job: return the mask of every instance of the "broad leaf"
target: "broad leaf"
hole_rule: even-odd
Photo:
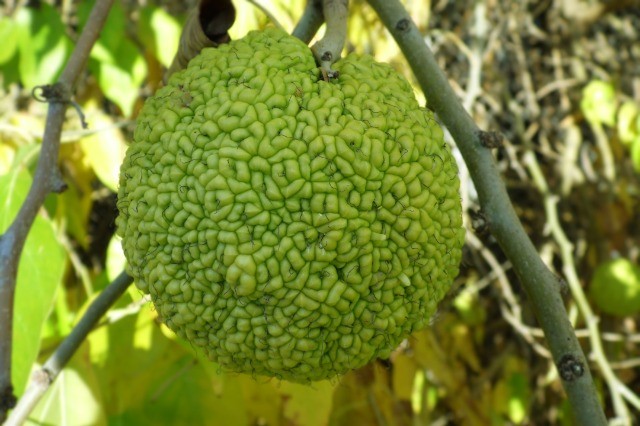
[[[52,307],[57,287],[61,283],[66,263],[66,253],[57,242],[52,223],[43,217],[38,215],[30,231],[23,250],[19,266],[15,298],[13,334],[14,334],[12,379],[16,393],[20,395],[23,391],[40,348],[40,341],[43,325]],[[14,169],[11,173],[0,177],[0,232],[4,232],[9,226],[16,215],[29,189],[32,179],[26,170]]]
[[[46,424],[67,426],[78,425],[92,425],[99,426],[108,424],[102,408],[101,391],[95,375],[94,368],[88,360],[88,345],[84,343],[65,368],[61,371],[56,380],[47,391],[29,418],[27,424],[40,425]]]
[[[65,32],[65,27],[55,9],[43,1],[38,8],[22,7],[16,14],[16,22],[19,29],[19,64],[20,78],[23,84],[29,88],[39,85],[50,84],[56,81],[71,53],[72,44]]]
[[[97,132],[81,139],[80,144],[86,159],[102,183],[114,192],[117,192],[120,166],[124,158],[126,146],[122,132],[119,128],[114,127],[114,122],[110,117],[97,110],[92,110],[87,119],[91,128]]]
[[[147,49],[151,51],[161,64],[168,68],[170,65],[178,49],[181,31],[181,24],[177,19],[170,15],[161,8],[148,6],[141,9],[138,27],[138,34]]]

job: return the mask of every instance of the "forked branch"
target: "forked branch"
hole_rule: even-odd
[[[483,144],[483,132],[479,129],[458,99],[415,24],[398,0],[368,0],[397,42],[407,59],[423,90],[431,108],[435,110],[452,135],[463,156],[477,190],[482,208],[492,233],[510,260],[526,292],[537,319],[544,333],[578,423],[582,425],[606,425],[606,420],[585,357],[570,323],[559,290],[559,280],[543,263],[535,247],[524,230],[513,208],[490,149]]]

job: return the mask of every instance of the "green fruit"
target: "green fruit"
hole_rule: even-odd
[[[602,263],[596,269],[590,285],[590,296],[592,300],[600,310],[611,315],[622,316],[626,316],[640,313],[640,268],[627,259],[621,258]]]
[[[636,102],[627,101],[619,108],[617,116],[617,125],[618,135],[621,141],[625,144],[631,144],[636,139],[640,138],[640,107]]]
[[[592,123],[599,123],[611,126],[615,126],[615,117],[617,105],[616,100],[615,90],[614,86],[610,83],[598,80],[593,80],[583,88],[583,97],[580,104],[583,113],[588,121]]]
[[[456,165],[431,112],[419,107],[408,82],[390,67],[365,56],[349,56],[334,65],[341,75],[329,82],[323,80],[309,48],[299,40],[278,30],[265,30],[214,49],[206,49],[146,102],[139,116],[134,137],[121,170],[118,228],[129,265],[128,270],[141,290],[149,293],[164,323],[227,370],[272,376],[299,382],[326,379],[362,366],[377,357],[387,357],[408,334],[425,327],[458,272],[464,238]]]

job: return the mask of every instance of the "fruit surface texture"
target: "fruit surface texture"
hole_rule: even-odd
[[[333,64],[340,76],[325,82],[310,50],[303,42],[279,30],[264,30],[213,49],[205,49],[143,105],[132,142],[121,169],[117,223],[130,273],[141,290],[150,294],[160,317],[166,325],[226,370],[302,382],[327,379],[362,366],[376,358],[386,358],[409,334],[426,326],[457,274],[464,240],[456,163],[432,114],[418,105],[410,84],[393,69],[366,56],[350,55]]]

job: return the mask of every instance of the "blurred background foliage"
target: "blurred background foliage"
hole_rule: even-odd
[[[507,143],[495,153],[514,204],[542,257],[561,276],[578,276],[577,287],[565,292],[570,318],[595,365],[594,375],[609,417],[619,415],[624,425],[638,420],[637,393],[640,389],[640,272],[638,256],[640,181],[640,10],[633,2],[585,0],[501,1],[404,0],[463,102],[482,129],[502,131]],[[80,425],[190,424],[195,425],[318,425],[573,424],[555,368],[510,265],[486,230],[472,184],[460,161],[468,236],[462,272],[429,329],[415,334],[391,356],[338,379],[307,386],[220,372],[218,366],[195,356],[191,348],[158,322],[155,310],[133,285],[92,333],[31,416],[31,424]],[[160,0],[116,0],[75,96],[90,126],[83,130],[76,110],[69,108],[59,163],[69,189],[61,195],[50,196],[30,233],[19,269],[16,309],[13,381],[19,397],[24,390],[34,363],[42,363],[70,331],[90,302],[123,269],[124,261],[118,240],[113,237],[118,171],[142,101],[158,88],[177,48],[181,27],[192,1]],[[45,123],[46,106],[31,95],[35,86],[56,82],[94,1],[6,1],[0,4],[0,233],[13,221],[31,183]],[[414,81],[399,49],[363,0],[352,0],[347,51],[366,52],[390,63]],[[264,10],[291,32],[305,5],[301,0],[235,1],[238,19],[230,32],[233,39],[271,23]],[[611,395],[619,391],[599,373],[604,361],[630,390],[628,413],[612,407]],[[603,354],[593,353],[593,337],[603,340]],[[573,300],[585,289],[587,309]],[[591,319],[599,322],[596,331],[584,327]]]

